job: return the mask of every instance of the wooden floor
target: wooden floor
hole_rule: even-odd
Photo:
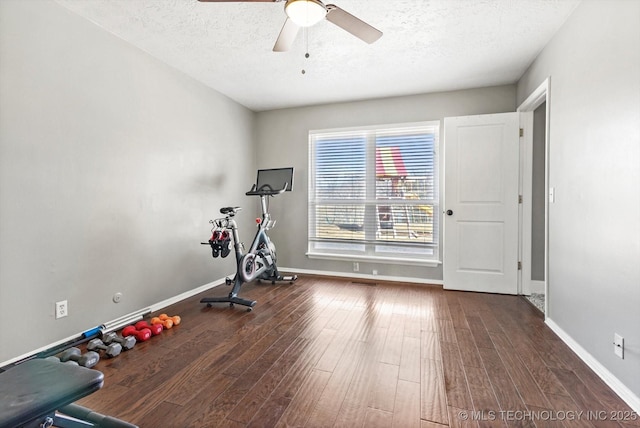
[[[221,305],[211,308],[199,303],[200,297],[229,293],[225,285],[167,308],[169,315],[181,315],[183,323],[111,360],[102,360],[96,368],[105,373],[104,388],[78,402],[98,412],[121,418],[142,427],[331,427],[416,427],[427,428],[471,426],[605,427],[640,426],[639,418],[544,324],[542,314],[522,297],[445,291],[441,287],[395,283],[361,283],[316,277],[302,277],[293,285],[250,284],[243,287],[242,296],[259,300],[253,312]],[[617,416],[627,419],[623,424],[611,419]]]

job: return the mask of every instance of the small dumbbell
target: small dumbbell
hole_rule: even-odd
[[[54,356],[50,356],[43,359],[60,363],[78,366],[79,364],[75,361],[68,360],[63,363],[58,357]]]
[[[68,349],[57,355],[61,362],[71,361],[75,361],[80,365],[85,367],[90,368],[94,366],[99,362],[100,358],[99,354],[92,351],[82,354],[80,348],[73,347]]]
[[[118,356],[122,350],[122,346],[118,343],[112,343],[108,345],[102,342],[102,340],[95,338],[90,341],[87,345],[87,349],[91,351],[102,350],[107,358],[112,358]]]
[[[136,342],[136,338],[134,336],[120,337],[114,332],[110,332],[105,334],[102,339],[105,344],[115,343],[119,343],[122,347],[122,349],[126,351],[131,349],[135,346]]]
[[[148,322],[144,321],[139,321],[134,325],[136,329],[140,330],[145,329],[149,329],[154,336],[157,335],[161,334],[163,330],[163,326],[159,324],[155,324],[151,325]]]
[[[224,230],[220,233],[217,244],[220,249],[220,256],[224,258],[228,256],[231,250],[230,242],[231,242],[230,236],[228,230]]]
[[[150,322],[153,326],[157,324],[162,325],[164,329],[168,329],[172,328],[174,324],[172,320],[171,319],[167,319],[163,320],[158,317],[153,317]]]
[[[162,313],[164,314],[161,314],[157,317],[161,320],[170,320],[172,321],[174,326],[175,326],[179,325],[181,321],[181,317],[177,315],[175,316],[171,316],[171,317],[166,314]]]
[[[123,337],[128,337],[132,336],[136,338],[137,342],[143,342],[148,340],[151,338],[152,334],[151,330],[146,328],[139,330],[133,325],[131,325],[124,328],[121,333]]]
[[[219,238],[222,232],[221,230],[214,230],[210,239],[209,238],[209,243],[212,249],[212,257],[217,258],[220,252],[220,247],[218,243]]]

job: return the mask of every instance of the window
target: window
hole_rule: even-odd
[[[418,263],[438,260],[438,165],[437,158],[439,121],[370,128],[310,132],[309,229],[309,256],[380,260],[403,263]]]

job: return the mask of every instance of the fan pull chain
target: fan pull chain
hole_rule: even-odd
[[[306,49],[305,58],[307,59],[310,57],[309,50],[308,29],[306,26],[303,30],[304,34]],[[301,72],[303,75],[306,74],[306,70],[303,68]]]

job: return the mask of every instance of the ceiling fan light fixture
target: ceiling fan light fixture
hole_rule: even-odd
[[[314,25],[323,19],[327,15],[327,10],[323,3],[318,0],[287,0],[285,7],[285,11],[288,17],[297,25],[301,27],[309,27]]]

